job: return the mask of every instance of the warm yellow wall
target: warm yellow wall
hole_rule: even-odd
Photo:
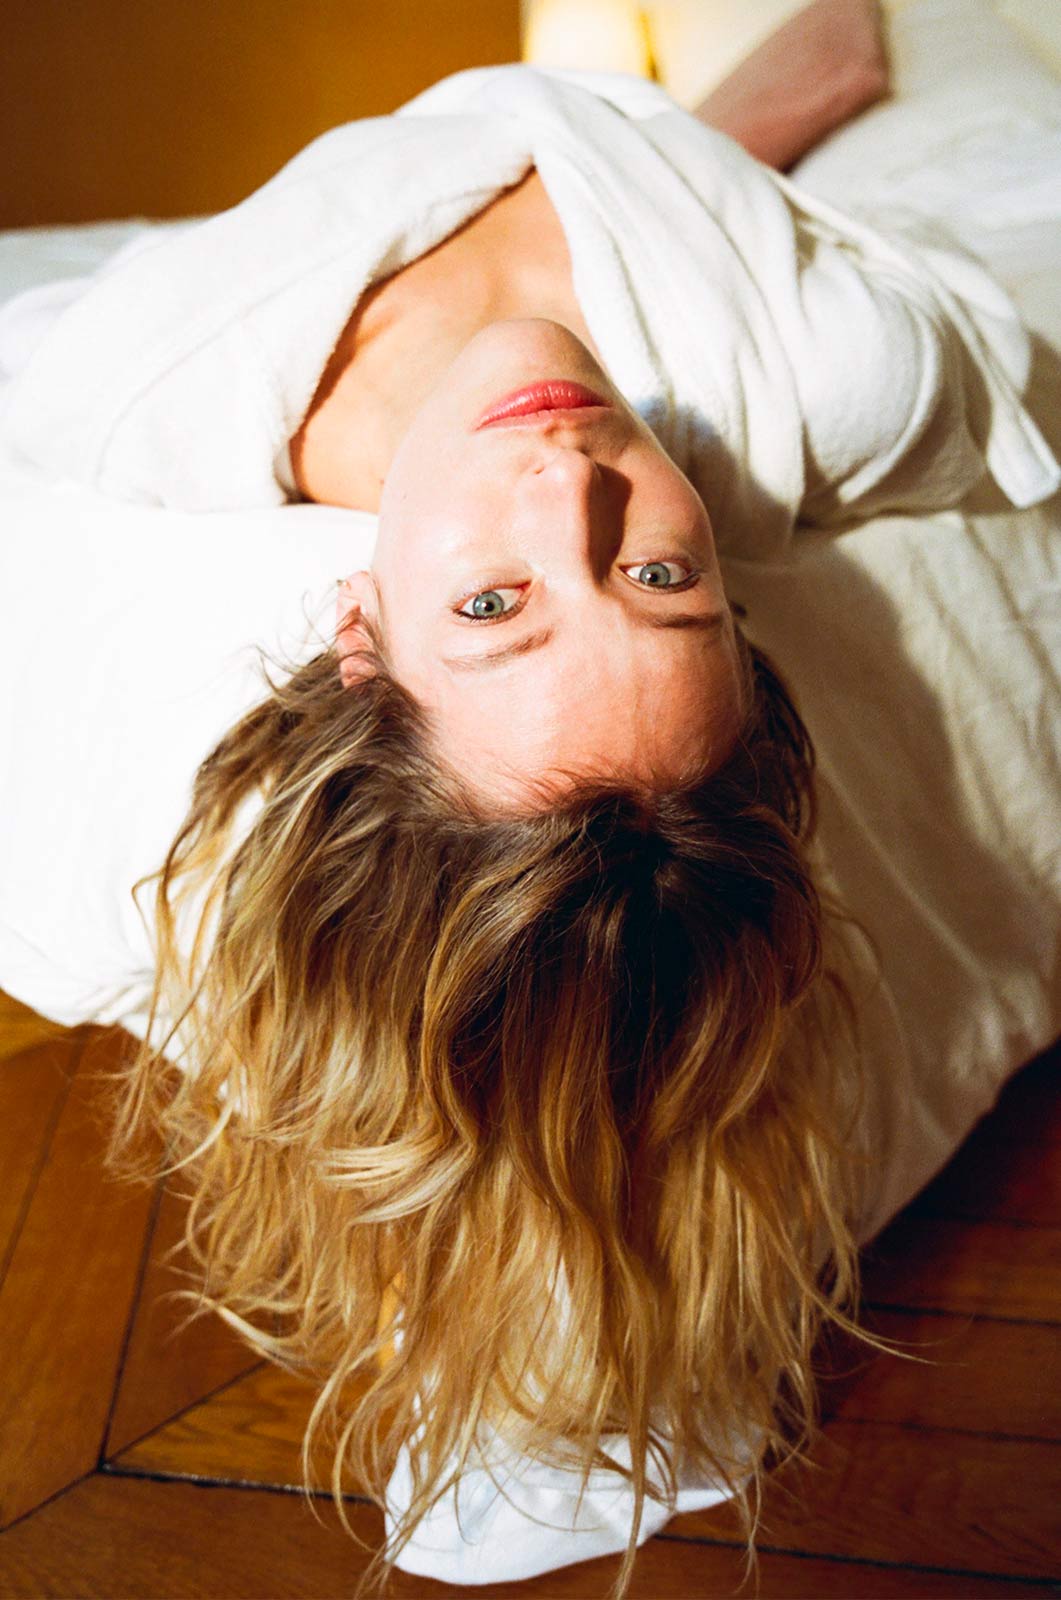
[[[177,216],[218,209],[243,198],[318,132],[354,117],[384,113],[450,71],[519,58],[519,0],[165,0],[3,0],[0,24],[0,227],[145,215]]]

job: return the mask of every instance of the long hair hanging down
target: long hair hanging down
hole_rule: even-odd
[[[380,1502],[399,1447],[411,1443],[413,1501],[358,1590],[378,1579],[490,1430],[539,1462],[612,1471],[633,1484],[635,1521],[613,1595],[627,1592],[645,1494],[669,1498],[680,1462],[709,1471],[736,1496],[751,1541],[763,1462],[801,1447],[815,1418],[811,1350],[822,1320],[844,1324],[856,1291],[848,1145],[856,1057],[852,1008],[806,859],[813,819],[811,743],[776,669],[740,639],[750,692],[744,729],[719,771],[654,797],[612,784],[573,785],[544,815],[482,819],[432,753],[422,711],[390,674],[376,640],[373,675],[344,689],[332,649],[279,682],[219,743],[198,771],[191,808],[156,880],[157,970],[147,1039],[115,1079],[109,1165],[141,1179],[186,1169],[192,1184],[186,1239],[204,1279],[199,1309],[217,1309],[257,1353],[309,1376],[320,1386],[302,1450],[308,1489],[312,1440],[323,1427],[335,1446],[332,1488],[341,1519],[344,1467]],[[601,1444],[609,1431],[629,1434],[632,1466],[626,1469]],[[165,1165],[143,1153],[160,1133]]]

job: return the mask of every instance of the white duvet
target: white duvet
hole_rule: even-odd
[[[868,1238],[940,1167],[1013,1070],[1061,1032],[1061,515],[1058,498],[1018,511],[986,479],[971,502],[930,516],[881,516],[827,533],[801,528],[790,542],[726,552],[726,582],[747,609],[749,635],[772,652],[792,682],[820,755],[822,871],[875,935],[884,981],[864,1017],[872,1090],[867,1122],[874,1158],[860,1231]],[[259,694],[253,645],[305,658],[328,632],[337,575],[371,559],[373,518],[311,505],[194,514],[121,502],[7,462],[0,477],[0,742],[0,987],[61,1022],[117,1018],[141,1032],[152,952],[129,889],[158,864],[184,813],[191,775],[213,741]],[[1036,335],[1027,405],[1056,448],[1061,421],[1061,90],[1005,32],[975,34],[969,0],[926,0],[901,16],[899,100],[870,113],[804,163],[796,182],[827,198],[933,214],[994,267]],[[512,1580],[626,1545],[630,1498],[601,1480],[587,1497],[577,1526],[565,1476],[519,1464],[501,1499],[480,1469],[461,1481],[461,1538],[451,1493],[433,1510],[400,1565],[462,1584]],[[79,291],[50,286],[0,325],[0,370],[22,368],[58,308]],[[84,249],[88,233],[0,237],[0,270],[33,282],[40,246],[52,256],[39,278],[56,279],[64,249]],[[712,1485],[685,1480],[676,1508],[651,1505],[638,1537],[717,1497]],[[392,1515],[409,1491],[404,1452],[387,1494]]]

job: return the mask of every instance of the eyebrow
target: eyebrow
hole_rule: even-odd
[[[541,648],[552,640],[556,630],[550,626],[524,635],[516,642],[491,651],[442,659],[444,665],[458,671],[484,671]],[[674,613],[647,614],[638,619],[643,627],[658,629],[698,629],[715,636],[723,630],[727,613],[678,612]]]

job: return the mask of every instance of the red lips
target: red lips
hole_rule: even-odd
[[[580,384],[564,379],[540,382],[511,393],[490,407],[477,422],[474,431],[516,419],[553,411],[582,409],[588,407],[607,407],[607,403],[602,397]]]

